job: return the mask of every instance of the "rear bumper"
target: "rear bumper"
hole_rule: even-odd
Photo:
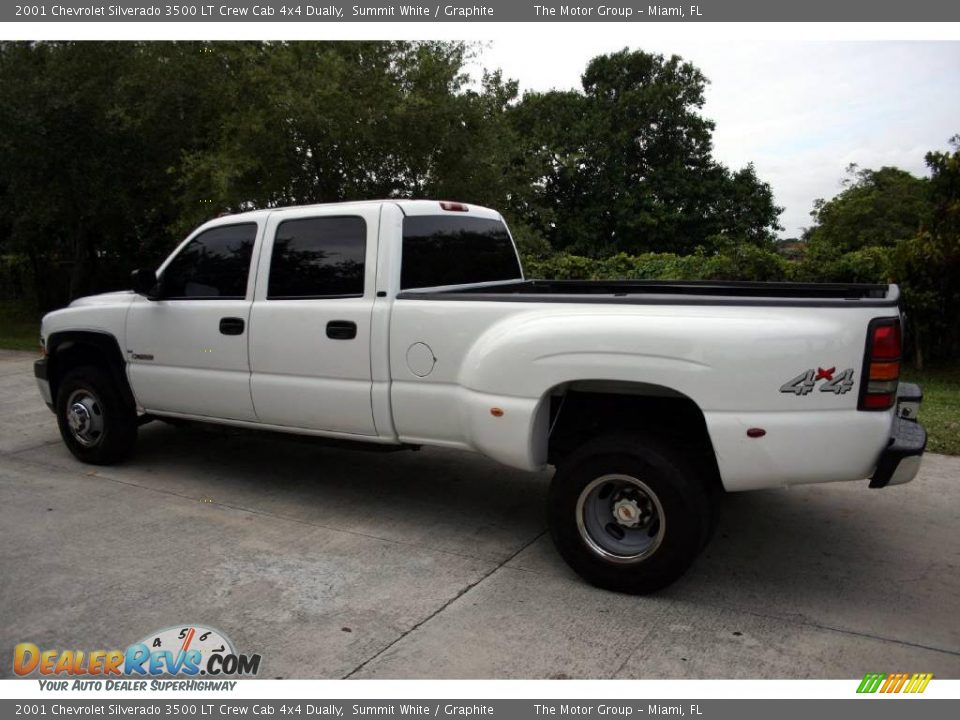
[[[922,456],[925,450],[927,439],[926,430],[915,420],[922,400],[922,392],[919,386],[909,383],[901,383],[898,390],[898,401],[892,436],[887,446],[881,454],[868,487],[879,488],[907,483],[915,477],[919,469]]]
[[[48,359],[45,357],[37,360],[34,364],[34,372],[39,391],[49,409],[53,410],[54,406],[50,384],[48,376]]]

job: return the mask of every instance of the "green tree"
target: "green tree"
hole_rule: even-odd
[[[955,361],[960,348],[960,134],[950,140],[952,151],[934,151],[926,154],[926,163],[930,171],[929,192],[931,207],[927,223],[909,240],[898,245],[895,255],[895,279],[902,285],[909,321],[908,326],[913,340],[915,365],[922,368],[925,361]]]
[[[712,159],[712,122],[701,115],[707,80],[697,68],[679,58],[626,50],[592,59],[582,78],[583,92],[528,93],[511,115],[523,141],[522,153],[533,158],[536,175],[525,213],[555,248],[597,257],[617,252],[640,253],[650,251],[692,252],[697,246],[711,245],[711,239],[726,238],[757,245],[771,244],[780,211],[775,205],[770,187],[758,179],[752,165],[734,173]]]
[[[849,167],[842,191],[831,200],[817,200],[812,214],[815,224],[805,232],[806,251],[794,274],[800,279],[830,282],[897,282],[901,288],[907,320],[907,342],[915,364],[919,367],[930,361],[939,362],[953,359],[960,348],[960,285],[956,282],[960,275],[960,136],[952,138],[952,151],[928,152],[925,158],[931,177],[922,179],[898,168],[886,167],[876,170]]]
[[[501,203],[513,178],[503,171],[503,158],[511,138],[502,120],[505,106],[516,96],[516,83],[505,82],[498,73],[484,77],[479,90],[470,89],[463,68],[470,47],[462,43],[329,42],[305,43],[240,44],[221,54],[228,67],[228,101],[233,110],[223,116],[220,127],[208,143],[185,156],[183,180],[184,222],[193,223],[205,210],[206,201],[220,210],[386,197],[452,197],[491,204]]]
[[[111,90],[88,75],[94,68],[110,73],[121,66],[123,50],[113,53],[101,46],[88,46],[65,52],[60,45],[4,44],[0,48],[0,176],[7,197],[2,209],[10,228],[10,250],[23,250],[38,276],[46,269],[49,257],[72,262],[76,270],[69,279],[70,287],[82,290],[91,265],[96,262],[97,250],[93,238],[98,226],[115,222],[117,181],[112,174],[117,157],[111,157],[118,141],[112,127],[103,124],[114,98]],[[39,285],[39,292],[54,294],[57,287]]]
[[[509,208],[512,187],[524,185],[524,164],[513,150],[515,132],[506,120],[506,107],[516,98],[516,84],[489,73],[475,89],[462,69],[472,49],[464,43],[419,42],[195,43],[43,43],[0,43],[0,221],[2,252],[30,258],[40,308],[49,308],[85,293],[124,285],[131,266],[156,262],[189,228],[221,212],[289,204],[383,197],[449,197]]]
[[[847,167],[847,176],[842,182],[843,191],[830,200],[816,199],[811,215],[815,224],[804,233],[809,252],[821,261],[830,256],[835,256],[873,246],[892,247],[901,241],[913,237],[929,219],[932,210],[927,180],[895,167],[883,167],[878,170],[863,169],[854,164]]]
[[[82,294],[123,282],[134,257],[155,255],[159,246],[169,246],[169,229],[178,216],[176,169],[183,153],[201,143],[223,111],[217,90],[221,85],[200,43],[0,43],[0,183],[5,199],[0,212],[9,231],[3,242],[7,252],[26,254],[32,266],[39,308],[49,308]]]

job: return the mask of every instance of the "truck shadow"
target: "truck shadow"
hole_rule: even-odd
[[[320,526],[491,560],[503,560],[546,529],[545,502],[550,473],[529,473],[510,469],[471,453],[433,448],[416,451],[377,452],[342,448],[273,433],[255,433],[194,425],[175,427],[154,423],[141,429],[141,441],[130,464],[139,473],[150,474],[141,480],[168,491]]]

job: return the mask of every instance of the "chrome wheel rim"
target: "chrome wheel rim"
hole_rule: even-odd
[[[67,400],[66,407],[66,422],[72,437],[80,444],[85,447],[92,447],[97,445],[102,439],[104,431],[104,416],[102,403],[91,391],[84,389],[78,389],[71,393]]]
[[[584,488],[578,499],[576,511],[578,529],[583,540],[592,551],[607,560],[622,563],[638,562],[652,555],[662,543],[666,524],[663,509],[658,497],[647,484],[635,477],[619,474],[608,474],[595,479]]]

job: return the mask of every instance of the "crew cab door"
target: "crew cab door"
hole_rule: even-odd
[[[253,283],[250,270],[259,228],[255,221],[206,228],[195,235],[160,269],[159,298],[152,300],[138,296],[131,305],[127,318],[126,343],[128,376],[137,401],[148,411],[164,412],[249,421],[256,420],[249,388],[248,330]]]
[[[371,403],[371,318],[374,300],[380,205],[359,205],[288,210],[269,216],[251,314],[250,356],[252,397],[258,418],[263,423],[351,435],[376,436]]]

